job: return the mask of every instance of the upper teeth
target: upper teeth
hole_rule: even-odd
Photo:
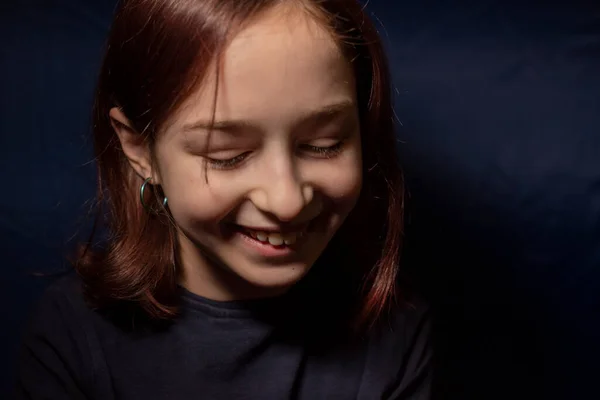
[[[280,246],[284,244],[289,245],[295,244],[298,238],[303,233],[299,232],[289,232],[284,234],[275,232],[268,232],[260,231],[248,230],[251,236],[256,239],[262,242],[268,243],[274,246]]]

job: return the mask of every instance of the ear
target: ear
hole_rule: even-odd
[[[118,136],[124,153],[128,159],[131,166],[142,179],[152,177],[152,168],[150,148],[147,142],[142,135],[135,131],[122,111],[115,107],[110,110],[109,115],[112,127]]]

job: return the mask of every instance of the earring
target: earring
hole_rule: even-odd
[[[143,207],[147,212],[152,213],[157,213],[157,210],[152,209],[145,203],[144,199],[144,195],[146,187],[151,181],[152,179],[153,178],[149,177],[145,179],[140,188],[140,201]],[[163,208],[167,208],[166,207],[168,203],[168,200],[166,196],[165,195],[162,204]]]

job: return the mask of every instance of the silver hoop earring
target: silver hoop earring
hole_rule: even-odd
[[[145,179],[140,188],[140,201],[143,207],[147,212],[152,213],[157,213],[157,210],[154,210],[147,206],[147,205],[144,200],[144,195],[146,187],[151,181],[152,179],[153,178],[149,177]],[[166,208],[168,201],[167,197],[165,196],[162,203],[163,208]]]

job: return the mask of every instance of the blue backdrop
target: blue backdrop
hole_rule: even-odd
[[[410,193],[407,244],[403,267],[421,284],[436,313],[435,343],[438,356],[438,388],[442,399],[563,399],[600,398],[595,378],[600,351],[600,5],[594,1],[494,1],[372,0],[366,8],[377,16],[389,51],[397,94],[397,115],[402,124],[398,134]],[[32,303],[39,295],[46,281],[30,276],[33,271],[54,271],[64,266],[64,254],[89,228],[80,222],[94,193],[94,173],[89,132],[92,91],[115,1],[99,0],[24,0],[0,5],[0,247],[4,259],[0,290],[4,326],[0,331],[0,393],[9,392],[14,376],[14,360],[20,332]]]

